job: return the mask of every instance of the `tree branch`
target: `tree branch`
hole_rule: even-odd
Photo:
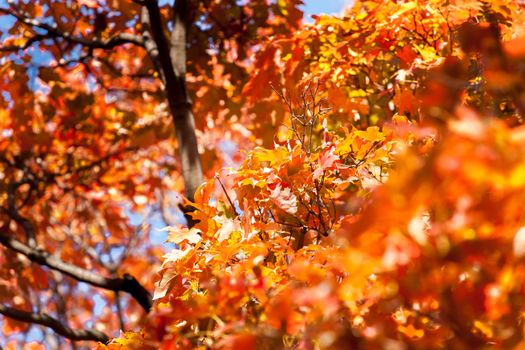
[[[133,44],[143,47],[143,42],[141,37],[130,33],[120,33],[107,39],[94,39],[90,40],[80,36],[76,36],[62,31],[57,27],[41,22],[26,15],[18,12],[13,9],[5,8],[0,8],[0,13],[2,13],[13,16],[26,26],[33,28],[35,27],[46,31],[48,34],[41,34],[37,35],[33,42],[49,38],[62,38],[70,42],[88,47],[92,49],[100,48],[101,49],[110,49],[125,44]]]
[[[7,192],[7,202],[8,208],[3,210],[7,212],[9,217],[19,224],[23,229],[26,235],[28,243],[30,247],[34,247],[36,244],[36,240],[34,231],[30,222],[25,218],[20,215],[18,211],[16,206],[15,195],[19,187],[25,184],[29,184],[33,188],[33,184],[28,180],[16,182],[9,184]]]
[[[133,276],[126,274],[121,278],[108,278],[77,266],[63,261],[40,248],[32,248],[17,240],[10,235],[6,226],[2,226],[0,233],[0,244],[27,257],[31,261],[48,267],[71,277],[79,281],[87,283],[94,286],[114,291],[122,291],[131,295],[143,308],[147,313],[151,309],[152,303],[151,295]]]
[[[45,313],[32,313],[16,309],[0,304],[0,314],[18,321],[37,324],[50,328],[60,335],[74,341],[86,340],[91,341],[96,341],[106,343],[109,341],[109,337],[105,334],[95,329],[83,330],[72,329],[63,324],[58,320]]]
[[[59,173],[45,173],[41,178],[31,173],[27,175],[26,179],[10,184],[7,191],[7,208],[0,208],[13,220],[21,226],[28,239],[28,245],[15,239],[9,231],[8,225],[0,226],[0,244],[8,248],[24,255],[32,261],[39,264],[47,266],[52,269],[63,273],[77,280],[102,288],[114,291],[122,291],[132,295],[147,313],[150,309],[152,304],[151,296],[147,290],[133,277],[127,273],[121,278],[108,278],[63,261],[38,247],[35,238],[36,237],[34,228],[30,221],[18,212],[15,199],[17,189],[24,184],[28,184],[33,187],[38,187],[38,182],[42,182],[46,183],[53,180],[58,177],[73,173],[80,173],[88,170],[107,161],[112,157],[120,153],[116,153],[110,153],[103,157],[86,165],[72,169],[68,169]],[[16,161],[12,161],[4,157],[0,156],[0,161],[17,168],[27,171],[25,164]],[[124,151],[130,150],[135,148],[128,148]]]

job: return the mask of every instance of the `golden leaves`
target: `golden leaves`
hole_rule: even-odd
[[[407,12],[411,11],[417,7],[418,5],[417,1],[411,1],[403,3],[402,3],[399,9],[391,15],[390,16],[390,20],[394,20],[404,15],[406,15]]]
[[[306,148],[298,127],[276,141],[273,148],[255,147],[236,170],[230,170],[231,183],[220,190],[213,179],[198,189],[194,217],[200,220],[193,229],[170,229],[169,241],[181,246],[167,254],[155,296],[159,303],[153,317],[170,316],[159,337],[152,328],[146,328],[154,341],[171,345],[174,338],[183,347],[261,347],[378,348],[388,347],[453,348],[511,347],[523,335],[521,298],[525,284],[525,271],[521,265],[523,244],[525,138],[522,127],[513,128],[486,110],[501,97],[494,91],[511,96],[519,78],[505,86],[504,81],[517,67],[501,65],[489,72],[468,57],[469,52],[494,50],[495,41],[464,43],[462,53],[451,30],[466,16],[487,16],[486,10],[470,1],[435,2],[360,1],[346,19],[319,17],[315,25],[304,29],[291,38],[276,38],[259,56],[254,76],[245,91],[255,99],[268,98],[266,106],[273,107],[265,84],[291,76],[283,91],[296,84],[297,71],[307,79],[320,76],[331,84],[321,93],[336,108],[311,130],[311,146]],[[291,107],[289,119],[305,123],[307,111],[301,116]],[[488,34],[484,25],[466,35]],[[456,7],[457,13],[451,13],[448,5]]]

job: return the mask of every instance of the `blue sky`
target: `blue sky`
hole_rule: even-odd
[[[348,4],[352,1],[346,0],[304,0],[305,6],[304,10],[305,12],[305,19],[309,18],[311,14],[316,14],[325,13],[329,14],[338,13]]]

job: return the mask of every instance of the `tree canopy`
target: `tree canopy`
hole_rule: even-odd
[[[2,334],[7,349],[25,348],[172,349],[520,349],[525,347],[523,322],[525,283],[525,125],[525,5],[519,0],[506,1],[462,0],[357,0],[341,16],[317,15],[309,25],[302,20],[301,1],[80,0],[76,1],[8,1],[0,10],[2,22],[0,120],[0,307]],[[161,222],[167,238],[165,249],[150,240],[152,222]]]

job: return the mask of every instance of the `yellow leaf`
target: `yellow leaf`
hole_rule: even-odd
[[[417,3],[415,2],[410,2],[402,4],[400,9],[390,16],[390,19],[393,20],[398,18],[405,14],[405,13],[410,11],[416,8],[417,7]]]
[[[433,61],[437,59],[438,57],[437,53],[436,55],[436,51],[433,47],[429,46],[422,47],[416,46],[416,48],[419,53],[422,57],[425,62]]]
[[[373,142],[379,142],[384,140],[385,139],[385,135],[380,131],[379,127],[370,127],[365,131],[359,131],[361,130],[356,131],[356,135],[365,140]]]
[[[398,329],[400,332],[410,338],[415,339],[419,339],[423,337],[424,335],[424,330],[415,328],[412,324],[407,326],[399,326]]]
[[[521,187],[525,185],[525,164],[522,163],[515,168],[514,169],[510,175],[509,184],[512,187]]]
[[[482,334],[486,337],[488,338],[492,338],[494,334],[492,328],[488,324],[478,320],[475,320],[473,326],[474,331],[476,331]]]

